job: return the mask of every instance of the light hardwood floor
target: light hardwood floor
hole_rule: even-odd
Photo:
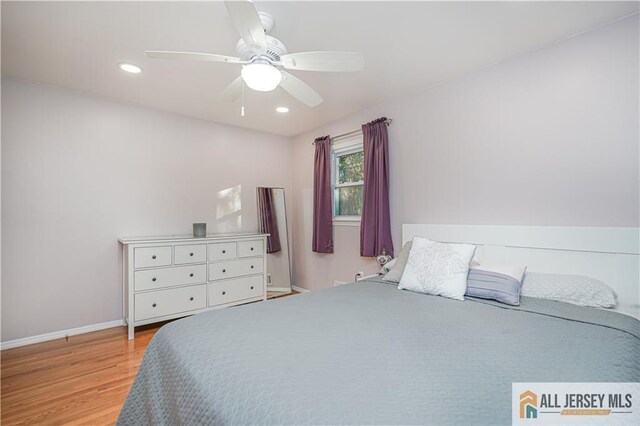
[[[158,329],[159,324],[136,330],[136,339],[128,341],[126,327],[119,327],[47,342],[2,351],[1,360],[1,417],[3,425],[24,424],[114,424],[116,419],[139,367],[145,350],[150,340]]]
[[[136,328],[135,340],[128,341],[126,327],[119,327],[57,340],[1,351],[1,422],[3,426],[19,424],[72,424],[103,425],[115,422],[137,372],[148,343],[163,323]],[[282,297],[286,295],[279,294],[274,297]]]

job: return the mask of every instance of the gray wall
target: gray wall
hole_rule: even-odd
[[[426,90],[420,94],[399,99],[361,112],[345,119],[295,138],[293,260],[295,284],[311,289],[333,286],[333,280],[352,280],[356,271],[375,272],[376,263],[359,256],[359,228],[335,227],[335,255],[319,255],[311,252],[313,149],[311,143],[318,135],[335,135],[358,129],[361,124],[381,116],[394,118],[390,127],[391,199],[392,226],[395,244],[400,244],[401,223],[610,226],[639,226],[639,76],[638,14]]]
[[[2,341],[115,320],[122,317],[121,252],[116,239],[120,236],[190,233],[192,222],[208,222],[210,232],[257,230],[256,186],[277,186],[289,191],[291,175],[288,167],[273,167],[273,164],[289,164],[292,152],[290,139],[189,118],[130,105],[61,89],[9,79],[2,79]]]

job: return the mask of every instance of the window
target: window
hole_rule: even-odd
[[[332,153],[333,195],[333,211],[334,220],[341,221],[359,221],[362,211],[364,176],[364,156],[362,142],[362,135],[357,138],[349,140],[339,144],[334,145]]]

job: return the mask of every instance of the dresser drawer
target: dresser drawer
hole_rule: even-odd
[[[213,263],[209,264],[209,279],[210,281],[236,277],[254,274],[258,274],[263,272],[263,257],[259,257],[261,258],[237,260]]]
[[[134,290],[137,291],[147,290],[186,284],[206,283],[207,268],[205,264],[201,265],[184,266],[171,268],[142,270],[134,272]]]
[[[134,248],[134,268],[141,268],[163,266],[170,266],[172,263],[172,246],[163,246],[159,247],[154,247]]]
[[[209,244],[209,261],[218,261],[232,259],[236,259],[236,245],[235,241],[230,243],[219,243]]]
[[[178,265],[181,264],[199,263],[206,262],[206,244],[200,244],[198,245],[178,245],[174,247],[174,264]]]
[[[209,301],[208,299],[209,306],[213,306],[231,303],[251,298],[263,296],[264,287],[263,276],[258,276],[247,277],[212,283],[209,284]]]
[[[244,241],[238,242],[238,257],[242,258],[247,257],[259,256],[263,255],[264,249],[264,244],[263,240],[252,240],[250,241]]]
[[[134,295],[135,311],[135,321],[140,321],[148,319],[206,308],[206,284],[201,285],[190,286],[144,293],[139,293]]]

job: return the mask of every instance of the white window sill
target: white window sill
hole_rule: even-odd
[[[361,222],[361,218],[359,217],[335,217],[333,220],[333,226],[338,226],[338,227],[342,226],[349,227],[360,227]]]

